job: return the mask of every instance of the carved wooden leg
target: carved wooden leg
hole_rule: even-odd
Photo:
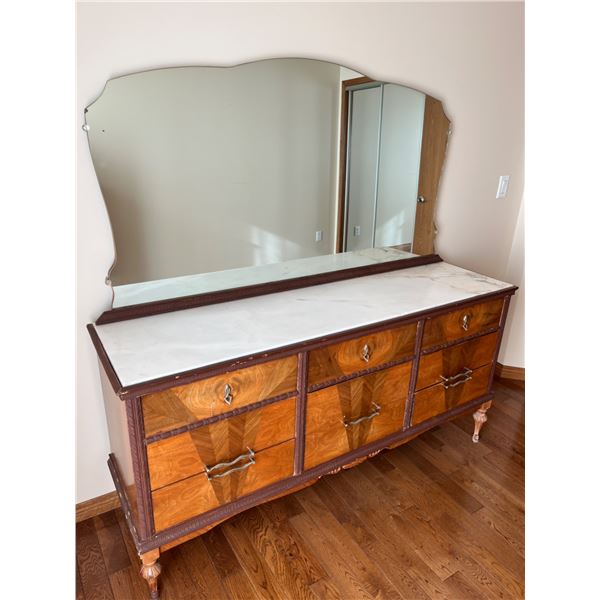
[[[161,565],[157,562],[160,554],[159,549],[155,549],[139,555],[142,561],[141,574],[143,578],[147,580],[149,587],[151,600],[159,600],[158,583],[158,577],[161,571]]]
[[[479,433],[482,426],[487,420],[486,412],[491,406],[493,402],[489,401],[481,405],[481,407],[473,414],[474,422],[475,420],[474,432],[472,440],[476,444],[479,440]]]

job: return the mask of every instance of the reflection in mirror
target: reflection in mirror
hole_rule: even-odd
[[[114,307],[167,299],[306,275],[409,256],[433,252],[433,193],[426,217],[419,218],[420,205],[417,201],[427,160],[427,105],[431,98],[404,86],[372,81],[361,74],[327,62],[304,59],[273,59],[231,67],[180,67],[143,72],[110,80],[99,98],[86,109],[86,125],[92,158],[109,214],[115,242],[116,257],[109,276],[114,291]],[[393,245],[394,251],[362,252]],[[443,153],[437,171],[433,168],[435,192]],[[345,252],[345,258],[331,259],[335,252]]]
[[[221,290],[237,288],[332,272],[401,260],[416,256],[396,248],[371,248],[359,251],[339,253],[281,262],[199,274],[131,284],[127,284],[116,287],[113,307],[117,308],[181,297],[213,293]]]
[[[348,92],[348,128],[346,152],[346,182],[345,199],[346,225],[344,231],[344,250],[354,250],[371,247],[398,246],[411,251],[414,231],[425,100],[425,94],[403,86],[369,81],[351,86],[345,86]]]

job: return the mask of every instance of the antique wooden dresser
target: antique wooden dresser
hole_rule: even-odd
[[[109,80],[98,97],[85,110],[84,128],[113,233],[115,260],[106,278],[113,291],[113,306],[87,327],[100,359],[111,451],[108,464],[153,598],[158,598],[159,553],[198,535],[242,510],[294,491],[406,441],[459,414],[472,412],[475,443],[492,401],[492,379],[513,286],[443,262],[435,252],[437,196],[451,128],[441,101],[413,88],[371,78],[346,67],[315,59],[283,58],[244,63],[233,67],[172,67],[129,74]]]
[[[405,442],[444,421],[469,411],[475,416],[473,442],[477,442],[491,402],[494,370],[513,286],[452,266],[433,254],[388,271],[296,289],[114,322],[105,318],[88,328],[100,359],[111,446],[108,464],[153,597],[158,598],[159,553],[198,535],[238,512],[314,483],[319,479]]]

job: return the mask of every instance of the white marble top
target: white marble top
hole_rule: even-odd
[[[267,295],[97,326],[97,332],[123,387],[296,343],[406,315],[507,288],[511,285],[440,261],[432,264]]]
[[[198,274],[137,283],[113,286],[113,308],[216,291],[334,271],[414,257],[417,255],[392,247],[367,249],[298,259],[275,263]]]

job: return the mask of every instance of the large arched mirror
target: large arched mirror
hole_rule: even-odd
[[[114,291],[114,308],[150,303],[411,258],[433,252],[435,203],[450,125],[439,101],[415,89],[375,80],[333,63],[306,59],[272,59],[230,67],[188,67],[160,69],[119,77],[108,81],[100,97],[86,109],[85,124],[93,162],[108,211],[115,241],[115,261],[107,278]]]

